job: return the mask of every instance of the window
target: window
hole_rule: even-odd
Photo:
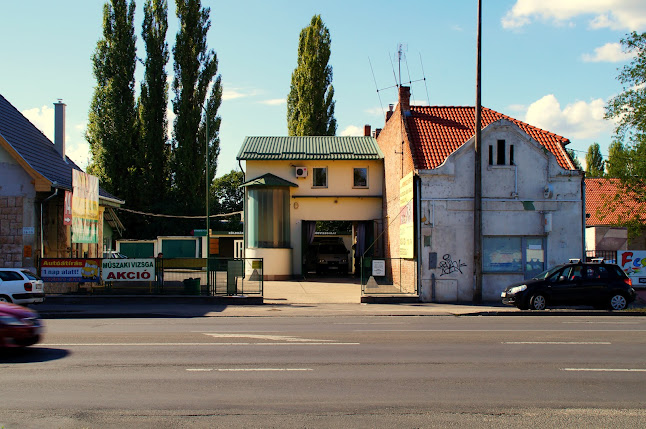
[[[543,237],[483,237],[483,272],[496,273],[496,272],[515,273],[523,273],[526,278],[530,278],[541,272],[545,269],[545,249]]]
[[[489,158],[488,163],[489,165],[493,165],[493,146],[491,145],[490,144],[488,148],[489,150]]]
[[[289,202],[290,192],[288,187],[266,187],[250,188],[248,189],[248,201],[249,221],[247,238],[249,247],[266,248],[286,248],[290,246],[290,209]]]
[[[353,187],[360,188],[368,188],[368,168],[354,168],[353,179]]]
[[[497,140],[497,165],[504,165],[506,164],[505,159],[505,140]]]
[[[512,145],[510,145],[509,150],[510,158],[509,156],[509,161],[510,165],[515,165],[514,162],[514,146]]]
[[[323,187],[323,188],[327,187],[327,168],[325,167],[317,167],[313,168],[313,187]]]

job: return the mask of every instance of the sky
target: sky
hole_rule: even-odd
[[[217,53],[224,97],[218,112],[222,119],[217,177],[240,168],[236,157],[245,136],[287,136],[286,103],[292,73],[296,65],[299,32],[319,13],[331,34],[331,59],[336,107],[337,135],[362,135],[365,123],[381,129],[388,106],[397,102],[396,83],[411,85],[413,104],[440,106],[473,106],[475,102],[477,0],[410,0],[406,2],[379,0],[235,0],[202,0],[202,5],[210,8],[211,25],[207,45]],[[482,0],[482,105],[569,139],[581,162],[590,144],[598,142],[605,157],[613,134],[613,123],[603,119],[605,103],[623,89],[615,77],[632,58],[621,51],[619,41],[631,31],[646,32],[646,2],[641,0]],[[60,98],[66,105],[66,154],[84,169],[91,155],[84,134],[95,83],[90,59],[102,34],[102,0],[0,0],[3,9],[0,18],[0,93],[53,141],[54,104]],[[178,27],[174,0],[169,0],[169,28],[166,39],[172,51]],[[141,33],[144,0],[138,0],[135,20],[139,58],[145,56]],[[138,63],[136,93],[144,68]],[[166,71],[173,77],[172,53]]]

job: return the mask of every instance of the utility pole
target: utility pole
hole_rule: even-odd
[[[209,121],[208,100],[207,103],[207,108],[205,109],[206,117],[205,131],[206,137],[206,145],[205,149],[206,159],[205,173],[206,177],[206,195],[205,199],[206,205],[206,239],[207,243],[206,248],[206,277],[207,295],[211,295],[210,286],[210,273],[209,268],[210,246],[210,224],[209,201],[209,153],[209,136],[208,127]]]
[[[478,0],[477,15],[477,32],[476,95],[475,118],[475,139],[474,143],[475,167],[474,212],[474,286],[473,303],[480,303],[482,300],[482,189],[481,148],[481,60],[481,30],[482,16],[481,12],[482,0]]]

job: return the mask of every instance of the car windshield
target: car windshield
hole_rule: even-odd
[[[538,280],[542,280],[548,277],[558,270],[558,269],[562,268],[562,264],[557,266],[553,267],[542,272],[534,276],[533,279]]]
[[[343,245],[337,244],[321,244],[319,247],[319,253],[327,254],[331,254],[346,253],[347,251]]]
[[[22,273],[30,280],[40,280],[40,278],[35,274],[30,271],[26,270],[22,270]]]

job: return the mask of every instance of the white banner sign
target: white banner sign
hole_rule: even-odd
[[[155,258],[147,258],[145,259],[103,259],[101,272],[103,281],[155,281]]]
[[[639,287],[646,288],[646,251],[642,250],[629,250],[625,251],[618,251],[617,254],[618,264],[632,280],[633,287]]]

